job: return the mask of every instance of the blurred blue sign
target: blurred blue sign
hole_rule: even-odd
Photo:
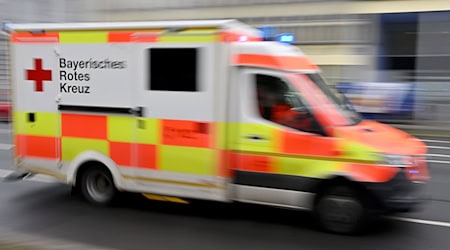
[[[410,118],[414,112],[415,95],[416,87],[414,83],[396,83],[374,82],[343,82],[336,85],[337,90],[345,96],[354,108],[357,111],[362,114],[363,117],[370,119],[381,119],[385,120],[394,119],[401,119]]]
[[[295,38],[293,34],[291,33],[283,33],[276,36],[276,41],[278,41],[284,43],[292,44],[295,40]]]
[[[273,26],[261,26],[257,28],[263,33],[263,40],[266,41],[274,41],[277,35],[277,27]]]

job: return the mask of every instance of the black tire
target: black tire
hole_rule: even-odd
[[[358,191],[348,185],[333,185],[323,190],[322,193],[318,194],[315,204],[314,212],[321,228],[328,232],[342,234],[350,234],[350,235],[362,233],[364,230],[367,222],[368,214],[368,210],[363,198]]]
[[[83,196],[86,200],[92,204],[99,206],[106,206],[111,204],[114,200],[117,194],[117,190],[114,184],[113,178],[110,172],[106,167],[93,165],[83,170],[81,174],[81,181],[80,186],[81,192]]]

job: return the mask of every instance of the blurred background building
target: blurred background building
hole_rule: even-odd
[[[294,45],[298,46],[320,66],[332,87],[340,83],[373,82],[414,83],[412,113],[399,119],[417,121],[450,122],[450,0],[368,0],[364,1],[322,0],[140,0],[121,1],[117,0],[0,0],[0,19],[15,22],[59,22],[82,21],[123,21],[236,18],[255,27],[270,27],[276,29],[276,33],[293,33],[295,37]],[[7,88],[8,76],[6,36],[0,34],[0,83],[3,88]]]

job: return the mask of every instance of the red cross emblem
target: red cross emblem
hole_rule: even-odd
[[[26,76],[27,80],[30,80],[35,81],[35,91],[38,92],[42,92],[43,90],[43,81],[51,81],[52,77],[51,70],[46,70],[42,68],[42,60],[41,58],[37,59],[36,58],[34,59],[35,69],[30,69],[26,70]]]

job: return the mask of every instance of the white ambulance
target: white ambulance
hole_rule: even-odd
[[[182,198],[204,199],[226,202],[236,201],[313,210],[325,229],[335,232],[354,232],[362,225],[369,210],[395,211],[409,209],[421,200],[417,189],[429,178],[425,159],[426,148],[422,142],[396,129],[371,121],[364,121],[328,88],[317,67],[297,47],[277,42],[262,41],[260,32],[235,20],[210,20],[206,21],[186,21],[95,23],[11,24],[4,26],[10,37],[15,165],[25,173],[50,175],[80,190],[87,200],[95,204],[106,205],[112,201],[118,191],[138,192],[150,197],[178,201]]]

